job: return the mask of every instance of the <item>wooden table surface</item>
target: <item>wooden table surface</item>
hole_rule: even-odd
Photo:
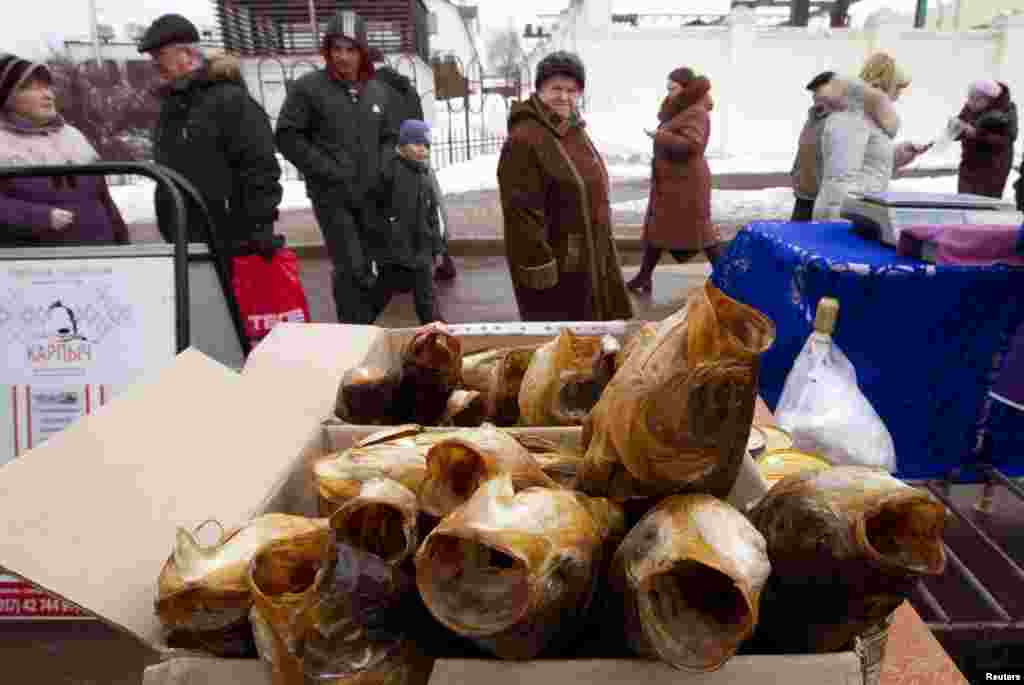
[[[908,601],[904,602],[896,611],[889,633],[883,664],[880,685],[959,685],[969,683]],[[775,425],[774,416],[759,396],[756,403],[754,423],[761,425]]]

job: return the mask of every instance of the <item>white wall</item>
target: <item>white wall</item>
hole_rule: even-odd
[[[876,49],[888,50],[913,79],[897,106],[904,122],[900,137],[929,141],[963,105],[968,84],[978,78],[1002,78],[1018,99],[1024,98],[1024,74],[1018,67],[1024,52],[1024,17],[1006,17],[996,29],[955,33],[913,29],[906,18],[879,15],[863,29],[816,30],[754,26],[748,12],[735,11],[727,28],[635,28],[610,24],[594,27],[593,13],[583,18],[572,9],[557,33],[531,56],[531,68],[544,54],[560,48],[579,52],[587,68],[586,107],[589,117],[636,111],[637,129],[653,124],[657,108],[664,94],[667,74],[676,67],[688,65],[711,78],[716,106],[712,116],[711,152],[732,156],[753,152],[791,154],[811,99],[803,86],[817,73],[827,69],[855,75],[866,57]],[[649,141],[639,137],[636,152],[649,154]]]

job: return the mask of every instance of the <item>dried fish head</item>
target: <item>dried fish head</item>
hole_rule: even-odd
[[[418,543],[417,517],[418,507],[416,494],[396,481],[385,479],[373,479],[363,483],[359,493],[355,498],[349,500],[331,517],[330,525],[339,541],[378,556],[388,563],[397,564],[414,554]]]
[[[445,413],[440,421],[441,425],[448,425],[464,427],[472,427],[481,425],[487,419],[486,398],[479,391],[471,390],[456,389],[449,396]]]
[[[254,519],[243,526],[222,533],[219,542],[208,546],[201,545],[196,538],[199,528],[192,532],[179,527],[173,552],[164,565],[159,576],[155,610],[163,626],[170,631],[169,641],[186,639],[178,634],[200,634],[200,643],[214,644],[217,631],[237,632],[236,625],[245,620],[253,601],[247,579],[249,562],[265,543],[317,530],[326,530],[327,520],[280,514],[267,514]],[[229,652],[217,651],[220,655],[231,656]]]
[[[537,656],[559,638],[566,639],[582,626],[592,598],[603,541],[611,531],[602,527],[615,518],[609,515],[599,524],[581,502],[582,495],[565,490],[529,488],[516,493],[511,477],[505,473],[484,483],[466,504],[441,521],[424,542],[416,556],[417,585],[425,605],[438,621],[503,659],[528,659]]]
[[[881,622],[905,600],[922,577],[941,574],[945,567],[945,548],[942,539],[947,518],[946,508],[926,491],[909,486],[882,470],[856,466],[838,466],[822,471],[805,471],[782,478],[750,511],[750,519],[766,539],[774,573],[762,606],[764,620],[757,638],[771,651],[829,652],[847,648],[853,638]]]
[[[402,367],[438,371],[445,382],[452,388],[461,384],[463,359],[461,341],[455,336],[434,328],[428,328],[417,332],[402,350]]]
[[[610,583],[614,593],[622,599],[628,643],[638,654],[657,657],[678,668],[697,671],[710,671],[721,667],[753,632],[758,620],[759,596],[771,572],[765,540],[740,512],[728,504],[708,495],[677,495],[661,501],[626,536],[613,559]]]
[[[443,418],[451,392],[457,388],[461,381],[462,359],[461,343],[456,337],[436,328],[427,328],[418,331],[403,349],[401,356],[401,379],[394,410],[401,422],[409,421],[427,425],[437,425]]]
[[[487,417],[493,423],[500,426],[514,426],[519,420],[519,396],[522,382],[538,345],[520,347],[491,350],[466,356],[463,361],[463,384],[466,389],[479,391],[484,397]]]
[[[654,339],[658,330],[658,323],[649,322],[644,324],[627,339],[625,344],[621,348],[616,356],[615,365],[617,370],[624,366],[627,358],[636,350],[641,348]]]
[[[542,469],[522,445],[506,432],[488,424],[479,428],[464,429],[451,434],[430,448],[426,455],[427,473],[419,492],[421,510],[439,518],[446,516],[467,501],[481,484],[500,474],[509,473],[517,489],[533,486],[560,487]]]
[[[301,634],[297,632],[298,619],[314,600],[323,577],[321,571],[328,554],[329,529],[323,528],[286,539],[272,541],[261,547],[250,563],[248,580],[254,601],[250,615],[259,655],[271,665],[272,677],[275,685],[303,685],[301,658],[296,655],[296,646]]]
[[[579,425],[597,402],[610,377],[619,348],[617,341],[612,337],[578,336],[568,329],[562,329],[557,338],[539,347],[533,356],[522,383],[519,395],[520,424],[531,426]]]
[[[579,450],[535,434],[520,433],[514,435],[515,439],[528,450],[533,458],[545,473],[557,483],[563,487],[571,489],[575,488],[580,468],[582,464],[583,454]]]
[[[401,379],[398,370],[390,371],[374,367],[355,367],[345,373],[339,386],[335,408],[335,416],[350,423],[368,425],[394,423],[395,419],[393,410]]]
[[[837,566],[856,565],[860,571],[840,575],[849,582],[863,583],[863,575],[869,567],[891,578],[942,574],[945,563],[945,549],[942,539],[947,519],[946,508],[927,491],[910,486],[880,469],[856,466],[837,466],[823,471],[806,471],[782,478],[750,512],[751,520],[765,536],[776,572],[781,578],[810,582],[821,580]]]
[[[370,435],[355,446],[322,459],[314,465],[313,471],[319,494],[323,513],[332,514],[343,504],[358,495],[364,483],[375,478],[384,478],[396,481],[415,493],[419,493],[427,472],[426,455],[430,448],[454,433],[447,431],[423,432],[418,427],[400,426]]]
[[[426,673],[421,673],[425,661],[405,634],[410,599],[415,597],[413,579],[398,566],[386,562],[378,556],[343,543],[335,530],[331,536],[330,546],[317,588],[317,594],[295,622],[296,655],[301,658],[303,672],[308,680],[336,685],[375,685],[425,682],[431,664],[427,658]]]
[[[733,301],[709,284],[691,295],[686,307],[661,323],[654,337],[639,340],[584,423],[582,438],[586,451],[579,487],[590,494],[608,496],[620,501],[685,492],[703,492],[726,498],[739,472],[753,420],[757,392],[759,356],[770,344],[774,333],[771,321],[751,308]]]

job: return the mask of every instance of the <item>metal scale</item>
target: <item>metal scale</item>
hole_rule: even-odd
[[[852,222],[858,231],[887,245],[897,246],[902,228],[911,226],[936,225],[1021,226],[1024,221],[1024,214],[1018,211],[1013,203],[1001,199],[968,194],[953,194],[887,191],[879,193],[852,194],[844,200],[841,210],[841,217]]]

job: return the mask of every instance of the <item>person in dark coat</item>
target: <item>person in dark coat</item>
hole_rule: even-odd
[[[980,80],[972,83],[968,90],[968,100],[958,116],[961,132],[957,137],[962,143],[962,153],[958,179],[958,192],[1001,198],[1012,166],[1014,144],[1018,131],[1017,109],[1011,98],[1010,90],[1005,83],[989,80]]]
[[[376,48],[370,48],[370,53],[375,69],[375,78],[387,85],[395,92],[396,111],[399,125],[407,120],[426,121],[421,99],[412,81],[406,76],[388,64],[382,52]],[[435,279],[445,281],[454,279],[457,274],[455,264],[448,251],[447,230],[449,226],[447,210],[443,193],[432,165],[429,169],[430,178],[443,220],[441,259],[434,274]]]
[[[588,135],[575,103],[585,86],[585,69],[577,55],[559,50],[544,57],[537,66],[535,82],[536,92],[526,101],[512,105],[508,125],[508,135],[500,153],[497,173],[504,224],[504,242],[515,294],[521,318],[526,321],[631,319],[634,311],[624,283],[612,230],[609,197],[609,179],[605,164]]]
[[[661,105],[658,116],[660,124],[657,131],[647,131],[654,143],[651,188],[643,234],[645,249],[640,270],[628,284],[629,289],[642,293],[651,293],[653,286],[652,275],[664,249],[668,249],[678,262],[685,262],[704,250],[712,262],[720,255],[722,238],[711,220],[710,204],[711,192],[711,172],[704,153],[710,136],[710,112],[713,106],[708,79],[682,67],[672,72],[669,78],[669,93]]]
[[[397,154],[385,168],[381,185],[376,192],[379,229],[371,234],[371,253],[379,268],[373,296],[374,320],[380,315],[395,293],[412,292],[416,311],[421,323],[426,324],[440,319],[436,304],[432,268],[434,260],[442,249],[436,197],[429,176],[430,128],[420,120],[408,119],[401,126]]]
[[[130,242],[127,228],[102,175],[77,175],[65,177],[11,178],[0,180],[0,248],[94,244],[122,244]],[[23,59],[11,54],[0,55],[0,166],[80,165],[98,162],[98,153],[78,129],[65,122],[57,110],[51,72],[45,65]]]
[[[814,102],[809,109],[798,139],[798,148],[791,172],[791,181],[795,198],[794,208],[791,219],[792,222],[808,222],[812,220],[814,204],[820,183],[819,172],[820,160],[819,148],[822,131],[831,108],[817,97],[818,91],[830,82],[835,75],[834,71],[826,71],[817,75],[805,87],[814,97]]]
[[[341,323],[370,324],[375,317],[371,296],[375,277],[365,243],[376,224],[372,194],[380,183],[383,169],[391,163],[398,135],[397,116],[389,87],[374,79],[374,67],[369,57],[363,20],[350,11],[340,11],[329,21],[321,48],[326,67],[302,76],[291,84],[277,120],[277,140],[280,151],[305,176],[307,190],[333,266],[333,287],[338,319]]]
[[[282,240],[274,238],[273,229],[283,192],[272,130],[266,111],[251,97],[243,79],[239,60],[226,54],[207,58],[198,46],[199,34],[193,23],[179,14],[166,14],[155,20],[140,40],[138,51],[151,55],[163,81],[157,92],[163,103],[154,134],[154,161],[181,174],[198,191],[215,225],[215,239],[235,255],[259,252],[269,259]],[[174,240],[169,231],[170,197],[158,186],[156,204],[159,227],[166,241]],[[194,211],[189,211],[190,241],[204,241],[205,232]]]

